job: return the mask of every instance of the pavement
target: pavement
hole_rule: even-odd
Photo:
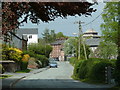
[[[12,88],[12,86],[18,82],[20,80],[27,77],[27,76],[31,76],[31,75],[39,73],[48,69],[50,68],[48,67],[44,67],[46,68],[34,69],[30,69],[32,70],[28,73],[15,73],[5,72],[4,75],[11,75],[13,76],[3,79],[2,80],[2,86],[1,84],[2,88]]]

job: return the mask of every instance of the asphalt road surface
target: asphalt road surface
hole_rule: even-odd
[[[79,81],[75,80],[72,79],[71,76],[73,72],[73,67],[68,63],[70,62],[57,62],[58,64],[58,68],[49,68],[49,69],[39,73],[29,76],[25,78],[24,78],[15,84],[13,88],[107,88],[111,86],[108,85],[96,85],[84,83]]]

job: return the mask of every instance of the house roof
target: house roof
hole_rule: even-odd
[[[60,40],[56,41],[50,44],[53,45],[57,45],[55,44],[59,45],[57,44],[62,44],[66,41],[64,40]]]
[[[84,33],[98,33],[93,29],[89,29]]]
[[[38,28],[19,28],[21,29],[17,29],[17,34],[21,35],[20,36],[24,34],[38,34]]]
[[[97,38],[94,38],[90,39],[86,39],[86,41],[85,41],[87,45],[92,46],[98,46],[102,40],[103,39]]]

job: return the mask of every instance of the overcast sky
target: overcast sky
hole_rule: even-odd
[[[92,13],[92,16],[84,17],[86,16],[78,16],[74,17],[76,16],[71,16],[67,17],[67,19],[58,18],[54,20],[56,21],[50,21],[49,23],[45,23],[41,22],[40,23],[39,25],[33,24],[29,22],[27,24],[25,23],[23,24],[25,25],[19,28],[38,28],[39,36],[40,37],[42,37],[41,33],[43,33],[43,31],[47,28],[51,30],[55,30],[56,33],[61,32],[63,32],[64,35],[70,36],[74,36],[73,33],[78,33],[79,27],[78,29],[78,24],[74,24],[74,22],[81,20],[83,22],[85,22],[83,25],[88,23],[95,19],[97,16],[101,14],[101,12],[102,12],[105,5],[105,3],[99,2],[98,5],[94,5],[93,8],[96,9],[97,9],[97,11]],[[100,17],[95,20],[95,21],[90,24],[89,24],[86,26],[82,26],[82,31],[85,32],[87,30],[92,28],[99,33],[100,36],[101,34],[100,26],[102,22],[103,23],[102,17],[100,16]]]

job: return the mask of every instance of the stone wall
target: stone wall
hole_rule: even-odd
[[[0,65],[1,63],[2,65],[5,70],[5,72],[14,72],[18,70],[20,70],[20,65],[19,65],[13,61],[7,61],[9,60],[5,61],[0,61]]]

